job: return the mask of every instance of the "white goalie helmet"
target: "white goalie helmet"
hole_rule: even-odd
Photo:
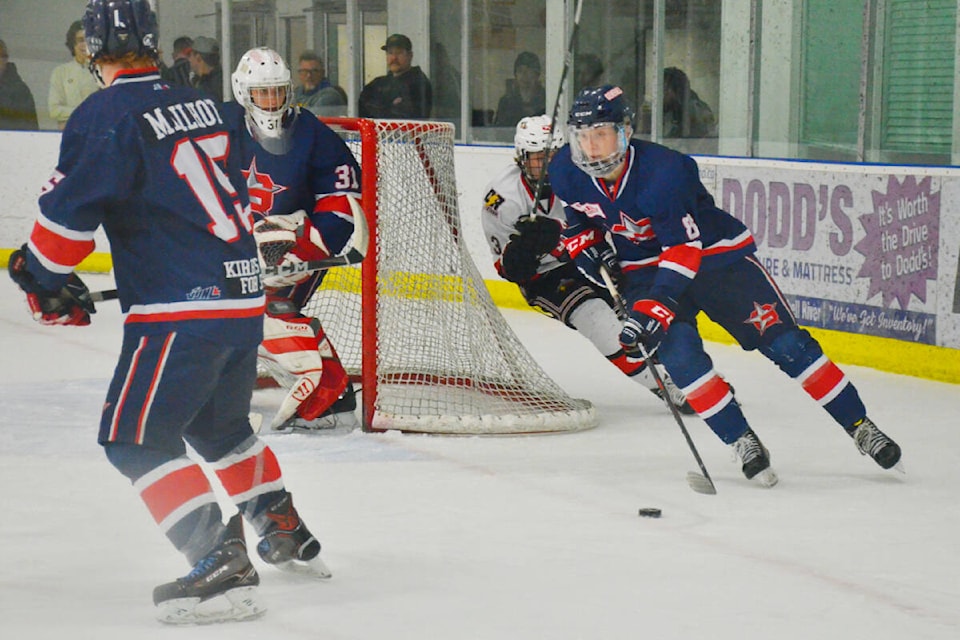
[[[540,177],[540,167],[532,168],[529,155],[547,152],[540,166],[545,167],[553,153],[563,145],[563,137],[559,129],[554,131],[552,125],[552,119],[545,115],[524,117],[517,123],[514,142],[515,146],[515,161],[529,181],[536,182]]]
[[[294,95],[290,71],[283,59],[278,53],[267,47],[258,47],[247,51],[241,58],[232,77],[233,96],[246,111],[246,117],[252,136],[271,153],[285,153],[288,148],[291,126],[296,114],[292,109]]]

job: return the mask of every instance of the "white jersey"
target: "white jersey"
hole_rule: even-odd
[[[484,234],[492,253],[497,271],[501,273],[500,261],[503,250],[510,241],[510,236],[516,233],[516,224],[518,220],[532,213],[534,206],[534,189],[526,183],[518,166],[514,163],[495,177],[486,187],[481,217]],[[565,227],[566,219],[562,204],[559,199],[551,195],[541,200],[541,211],[546,208],[548,217],[557,220]],[[536,273],[544,273],[562,265],[559,258],[564,252],[563,242],[558,242],[558,246],[550,253],[543,255]]]

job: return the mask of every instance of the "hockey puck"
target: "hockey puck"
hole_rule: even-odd
[[[657,508],[640,508],[638,511],[638,515],[642,517],[655,518],[660,518],[662,513],[661,509]]]

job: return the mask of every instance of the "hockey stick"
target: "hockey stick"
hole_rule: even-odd
[[[358,201],[354,197],[347,197],[354,220],[354,229],[343,253],[323,259],[289,264],[264,267],[262,272],[263,276],[287,276],[325,270],[336,267],[358,264],[364,259],[369,247],[369,229],[365,214]],[[90,299],[94,302],[99,302],[117,299],[118,293],[117,289],[89,292]]]
[[[716,488],[682,419],[679,410],[665,387],[663,380],[651,356],[641,341],[638,346],[658,386],[663,393],[663,398],[685,438],[689,448],[693,455],[701,471],[699,474],[692,471],[688,472],[687,479],[689,486],[698,493],[713,495],[717,493]],[[600,272],[606,287],[614,301],[618,315],[626,317],[627,311],[625,302],[607,269],[601,265]]]
[[[577,2],[571,34],[565,54],[564,62],[551,117],[551,140],[553,139],[556,128],[558,113],[564,85],[570,66],[579,26],[583,0],[578,0]],[[545,152],[544,164],[534,192],[534,211],[532,215],[537,215],[547,176],[547,160]]]

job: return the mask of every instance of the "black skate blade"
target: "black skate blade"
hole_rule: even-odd
[[[687,481],[690,487],[696,492],[709,495],[716,495],[716,488],[712,480],[701,474],[690,471],[687,475]]]
[[[256,588],[252,587],[238,587],[202,602],[199,597],[180,598],[164,601],[157,605],[157,619],[162,623],[170,625],[202,625],[253,620],[262,616],[268,609],[258,600]]]

